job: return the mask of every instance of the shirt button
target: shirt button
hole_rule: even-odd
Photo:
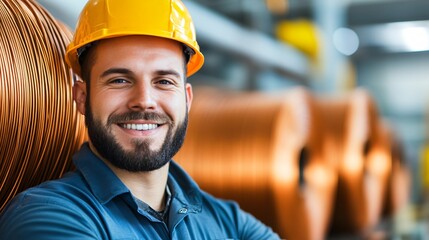
[[[188,210],[187,208],[181,208],[181,210],[180,208],[178,212],[182,214],[186,214]]]

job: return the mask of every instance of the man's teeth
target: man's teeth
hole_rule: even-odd
[[[127,129],[134,130],[140,130],[138,131],[145,130],[150,130],[154,129],[159,125],[155,124],[123,124],[122,126]]]

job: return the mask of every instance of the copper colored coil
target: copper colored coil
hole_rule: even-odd
[[[385,195],[387,180],[390,171],[390,167],[388,146],[380,131],[380,120],[375,103],[369,93],[362,89],[356,89],[345,97],[336,101],[326,102],[319,106],[326,111],[331,111],[336,116],[335,123],[330,126],[338,125],[342,126],[331,129],[332,132],[337,132],[334,137],[339,150],[338,167],[339,181],[331,229],[331,234],[354,233],[365,235],[374,227],[379,223]]]
[[[270,226],[284,238],[291,239],[323,239],[327,231],[337,179],[335,164],[324,156],[326,150],[320,142],[323,138],[323,130],[318,123],[320,114],[314,106],[313,99],[310,93],[304,89],[299,88],[273,95],[258,93],[229,92],[216,89],[195,88],[192,106],[189,117],[189,128],[184,145],[175,158],[195,179],[202,188],[218,197],[236,200],[242,208],[250,212],[263,222]]]
[[[71,157],[86,138],[86,134],[82,116],[78,114],[73,103],[71,91],[73,78],[72,73],[65,63],[64,58],[65,47],[71,39],[71,33],[64,25],[58,22],[47,12],[34,1],[10,1],[2,0],[0,4],[0,48],[2,55],[0,62],[1,82],[0,87],[0,136],[7,140],[0,143],[0,175],[0,212],[7,202],[19,192],[27,188],[38,184],[43,181],[60,177],[63,173],[71,168]]]
[[[382,124],[383,133],[382,133],[384,137],[389,143],[391,154],[391,171],[388,179],[388,183],[384,205],[383,214],[384,217],[391,217],[395,215],[398,211],[408,203],[410,195],[411,183],[411,174],[404,155],[402,143],[396,135],[391,126],[386,123]]]

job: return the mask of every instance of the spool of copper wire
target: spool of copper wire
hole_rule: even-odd
[[[332,233],[356,233],[364,235],[369,233],[379,222],[386,192],[387,182],[388,177],[391,170],[390,151],[389,144],[382,132],[383,130],[380,126],[380,121],[375,103],[369,93],[362,89],[357,89],[348,95],[346,99],[340,100],[336,103],[324,104],[325,109],[336,109],[339,118],[335,121],[341,125],[339,134],[337,134],[341,156],[338,163],[339,180],[332,225],[331,227]]]
[[[388,178],[388,183],[386,195],[383,212],[383,217],[392,217],[403,207],[409,202],[410,193],[411,185],[411,178],[409,166],[407,164],[403,150],[402,144],[399,138],[395,134],[392,128],[386,123],[382,124],[384,138],[388,141],[390,147],[391,153],[391,171]]]
[[[1,78],[0,87],[0,135],[2,139],[0,143],[0,211],[4,208],[5,204],[20,191],[46,180],[57,178],[71,168],[71,156],[86,138],[85,130],[82,117],[77,112],[73,103],[72,94],[73,75],[63,60],[66,45],[71,39],[71,33],[65,26],[59,23],[48,13],[34,1],[2,0],[0,4],[0,71]]]
[[[285,239],[323,239],[328,226],[336,184],[335,163],[323,155],[330,151],[322,145],[323,129],[319,123],[319,114],[315,108],[311,94],[302,87],[275,95],[259,93],[229,92],[216,89],[196,88],[194,92],[194,99],[189,118],[189,128],[184,145],[175,158],[196,180],[201,187],[218,197],[236,200],[242,208],[250,212],[277,232]]]

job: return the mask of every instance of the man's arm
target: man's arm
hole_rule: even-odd
[[[35,240],[42,240],[75,239],[102,239],[94,231],[95,226],[91,226],[88,220],[83,217],[81,213],[65,205],[53,204],[46,204],[36,203],[22,204],[14,202],[7,207],[0,215],[0,240],[8,240],[12,239],[17,240],[26,240],[30,239]]]

